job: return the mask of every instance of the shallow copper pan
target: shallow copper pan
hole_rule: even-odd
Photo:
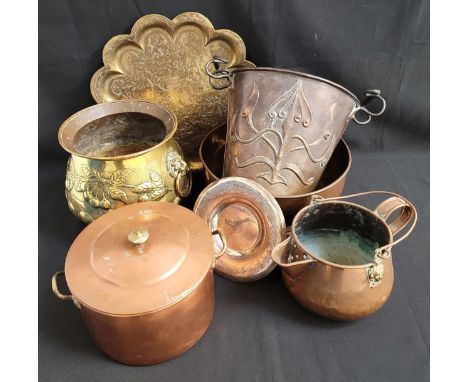
[[[345,141],[342,138],[334,151],[316,190],[310,193],[298,195],[275,197],[282,209],[287,223],[291,222],[295,214],[302,208],[310,203],[313,195],[319,195],[325,198],[337,197],[341,195],[352,163],[352,158],[350,150]],[[211,183],[221,177],[223,166],[223,161],[225,148],[226,124],[212,130],[202,141],[199,151],[200,157],[204,167],[204,173],[207,183]]]

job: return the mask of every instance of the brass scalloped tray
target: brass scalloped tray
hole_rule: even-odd
[[[172,20],[161,15],[151,14],[140,18],[134,25],[129,35],[118,35],[109,40],[103,50],[103,66],[93,75],[90,86],[93,97],[98,103],[124,99],[139,99],[158,103],[174,112],[178,118],[179,126],[175,136],[192,168],[196,170],[202,168],[198,150],[203,137],[215,127],[226,122],[227,106],[227,90],[215,90],[210,86],[209,79],[204,70],[206,63],[215,55],[230,61],[228,66],[255,67],[245,59],[245,44],[235,32],[223,29],[215,30],[209,20],[199,13],[187,12],[177,16]]]

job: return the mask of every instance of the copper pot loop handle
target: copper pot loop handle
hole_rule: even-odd
[[[369,89],[365,94],[366,97],[364,101],[361,102],[361,104],[356,106],[352,113],[352,119],[358,124],[363,125],[368,124],[371,120],[372,116],[378,116],[382,115],[386,108],[386,102],[384,98],[380,94],[380,90],[374,89]],[[382,106],[380,110],[376,112],[369,111],[366,106],[375,98],[380,99]],[[367,114],[367,119],[361,121],[357,119],[356,114],[361,111]]]
[[[218,235],[222,243],[222,247],[221,251],[217,254],[215,256],[215,260],[216,260],[225,254],[227,250],[227,244],[225,239],[219,230],[215,230],[211,232],[213,233],[211,234],[214,236]]]
[[[222,58],[215,56],[205,65],[205,73],[209,76],[209,80],[210,84],[214,89],[218,90],[222,90],[229,87],[232,83],[232,72],[228,70],[220,68],[222,64],[226,64],[229,62]],[[221,80],[226,79],[228,83],[223,84],[219,84],[219,81],[213,83],[213,80]],[[213,65],[215,70],[210,72],[210,66]]]
[[[406,198],[396,193],[385,191],[369,191],[337,197],[329,198],[323,198],[318,195],[313,195],[310,205],[323,202],[342,200],[361,196],[378,194],[391,195],[392,197],[387,199],[381,203],[374,209],[374,213],[384,220],[389,227],[393,235],[397,234],[404,228],[406,228],[406,232],[400,236],[397,240],[384,246],[380,247],[375,250],[375,256],[379,258],[387,258],[390,256],[389,249],[407,238],[414,228],[417,221],[417,211],[413,204]],[[400,214],[390,223],[386,221],[392,213],[400,208]],[[408,227],[409,222],[412,221],[411,225]]]
[[[79,304],[71,294],[69,295],[65,295],[60,292],[57,285],[57,279],[59,276],[63,276],[65,275],[64,271],[57,271],[59,272],[55,272],[53,276],[52,275],[51,285],[53,293],[60,299],[63,300],[69,300],[73,301],[75,305],[79,308],[81,308]]]

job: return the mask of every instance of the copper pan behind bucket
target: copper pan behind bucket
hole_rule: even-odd
[[[345,141],[341,139],[333,153],[316,190],[312,192],[304,194],[287,196],[275,197],[282,209],[287,223],[290,223],[295,214],[302,208],[310,203],[313,195],[319,195],[325,198],[328,198],[340,196],[344,188],[347,176],[351,167],[352,159],[351,152]],[[202,141],[199,151],[200,157],[204,167],[204,176],[208,184],[222,177],[223,163],[225,148],[226,124],[212,130]]]

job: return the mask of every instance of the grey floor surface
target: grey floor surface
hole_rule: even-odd
[[[331,381],[415,382],[429,380],[429,152],[418,152],[366,153],[354,153],[354,160],[344,193],[351,193],[374,189],[395,191],[412,200],[419,211],[419,222],[412,236],[394,250],[395,282],[393,293],[385,306],[375,314],[365,319],[347,323],[327,321],[308,312],[291,298],[283,285],[278,269],[261,281],[249,284],[238,284],[216,276],[216,312],[211,326],[198,344],[180,357],[159,365],[144,367],[130,367],[113,362],[101,354],[88,337],[78,310],[70,303],[59,301],[50,290],[50,278],[54,272],[62,269],[67,251],[73,240],[83,227],[69,212],[63,195],[65,164],[40,164],[39,205],[39,379],[48,382],[97,381]]]

